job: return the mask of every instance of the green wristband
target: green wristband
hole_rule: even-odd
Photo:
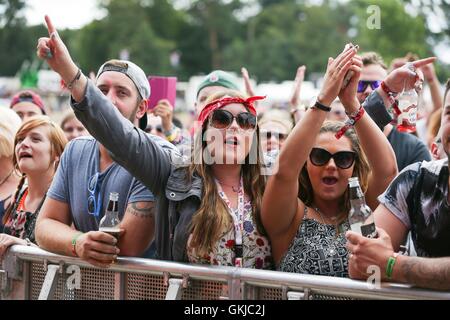
[[[386,275],[388,279],[391,279],[393,271],[394,266],[396,261],[396,258],[394,257],[389,257],[388,261],[387,262],[386,271]]]
[[[76,251],[76,242],[79,236],[80,238],[80,236],[84,234],[80,232],[81,233],[76,234],[72,239],[72,243],[71,241],[72,247],[72,252],[74,256],[78,257],[78,255]]]

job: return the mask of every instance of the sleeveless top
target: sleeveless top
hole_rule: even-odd
[[[273,269],[273,263],[270,242],[267,238],[259,234],[252,218],[252,208],[251,201],[245,201],[244,206],[244,215],[242,241],[242,246],[243,262],[242,267],[246,268],[263,269]],[[203,257],[196,255],[195,250],[189,246],[192,235],[189,238],[187,244],[187,255],[190,263],[217,265],[226,266],[234,266],[235,252],[234,254],[235,242],[235,231],[232,227],[230,230],[224,233],[216,244],[212,252]]]
[[[13,210],[11,214],[11,218],[7,221],[9,222],[4,226],[4,233],[14,236],[21,239],[25,239],[28,238],[31,242],[36,243],[35,238],[35,226],[37,217],[45,199],[45,196],[44,196],[35,212],[31,212],[24,210],[24,203],[28,193],[28,188],[26,188],[19,196],[17,200],[14,204]]]
[[[336,238],[336,227],[332,225],[323,224],[313,219],[307,218],[307,213],[308,209],[305,205],[304,216],[295,237],[290,245],[288,250],[280,262],[278,270],[286,272],[342,277],[348,277],[348,252],[346,245],[345,231],[349,230],[350,226],[347,219],[339,226],[341,230]]]

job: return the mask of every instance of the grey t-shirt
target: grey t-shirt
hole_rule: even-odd
[[[94,231],[98,230],[98,223],[103,216],[109,199],[110,192],[119,192],[119,216],[122,220],[127,203],[155,201],[153,194],[140,182],[136,179],[126,170],[115,162],[110,165],[105,171],[100,173],[99,156],[99,146],[97,141],[91,137],[80,137],[70,142],[63,153],[57,171],[47,195],[52,199],[69,204],[74,225],[77,230],[84,232]],[[88,198],[90,194],[88,187],[89,182],[95,173],[99,173],[99,191],[101,202],[100,212],[98,218],[88,212]]]

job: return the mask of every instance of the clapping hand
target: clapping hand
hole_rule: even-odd
[[[324,82],[318,97],[318,101],[322,104],[329,106],[333,102],[340,92],[342,87],[343,80],[347,71],[352,70],[358,72],[358,67],[354,65],[355,61],[354,58],[357,51],[354,47],[350,47],[346,49],[334,59],[330,57],[328,61],[326,73],[324,78]]]

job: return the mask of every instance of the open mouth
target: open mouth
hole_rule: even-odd
[[[19,155],[19,160],[23,158],[32,158],[32,155],[30,153],[26,152],[20,152]]]
[[[334,177],[324,177],[323,179],[322,177],[322,182],[327,185],[331,186],[336,184],[338,181],[338,179]]]
[[[225,144],[234,146],[238,146],[239,145],[239,141],[238,141],[237,137],[230,137],[225,140]]]

